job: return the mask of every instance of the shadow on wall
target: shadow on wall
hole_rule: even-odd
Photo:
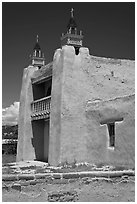
[[[48,162],[49,146],[49,120],[40,119],[42,120],[38,120],[32,121],[32,125],[33,133],[32,143],[33,147],[34,147],[36,160],[42,161],[44,162]]]
[[[44,120],[38,120],[36,121],[32,121],[32,127],[33,133],[32,144],[34,148],[35,152],[36,160],[43,161],[44,159]]]
[[[135,107],[135,98],[134,94],[133,95],[121,97],[106,101],[93,103],[88,104],[87,108],[86,113],[88,132],[89,136],[87,145],[88,149],[88,155],[92,156],[93,161],[106,162],[113,165],[120,165],[125,166],[134,167],[135,163],[134,162],[135,128],[134,124],[135,118],[134,119]]]

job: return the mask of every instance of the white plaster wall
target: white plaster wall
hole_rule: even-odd
[[[31,77],[32,77],[34,73],[38,68],[32,66],[28,66],[30,67],[25,68],[23,73],[22,86],[20,98],[19,120],[18,123],[18,135],[17,154],[17,161],[26,160],[34,160],[35,158],[35,153],[34,148],[32,144],[33,133],[32,129],[31,118],[31,106],[30,104],[33,100],[33,94],[32,90]]]
[[[108,100],[127,95],[131,95],[134,94],[134,61],[126,60],[120,60],[106,59],[90,56],[88,48],[80,48],[80,52],[79,55],[75,55],[74,47],[69,46],[65,46],[60,50],[56,51],[56,56],[53,63],[53,72],[52,95],[51,118],[51,133],[50,138],[54,147],[54,154],[57,162],[71,162],[75,161],[79,162],[84,161],[95,161],[97,158],[101,160],[104,159],[104,162],[111,160],[111,153],[106,153],[106,142],[103,137],[106,137],[106,129],[104,129],[105,135],[101,137],[99,136],[102,129],[99,124],[95,119],[95,117],[89,121],[87,119],[87,114],[86,110],[88,102],[94,102]],[[133,145],[134,141],[134,124],[131,128],[132,135],[131,137],[128,131],[127,136],[128,139],[128,134],[132,139],[130,140]],[[110,111],[115,105],[115,100],[114,103],[109,106]],[[54,164],[55,159],[51,160]],[[113,76],[111,75],[113,70]],[[130,151],[134,153],[134,150]],[[129,107],[127,110],[130,111]],[[112,160],[116,161],[117,159]],[[115,112],[115,108],[113,112]]]

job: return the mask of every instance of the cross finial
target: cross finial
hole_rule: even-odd
[[[74,10],[75,9],[71,8],[71,16],[73,19],[74,15]]]
[[[39,36],[37,34],[37,44],[39,41]]]

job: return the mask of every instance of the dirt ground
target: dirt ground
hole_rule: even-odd
[[[3,192],[2,201],[5,202],[63,202],[118,202],[134,202],[135,200],[135,182],[134,177],[129,177],[131,178],[118,178],[107,180],[86,178],[80,179],[68,179],[70,180],[65,179],[59,180],[60,179],[55,179],[51,181],[46,181],[43,183],[38,183],[35,185],[21,186],[21,189],[16,190],[11,188],[8,190],[4,189]]]

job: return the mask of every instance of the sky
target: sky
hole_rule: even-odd
[[[89,48],[91,55],[134,60],[135,58],[135,10],[134,3],[120,2],[109,3],[89,2],[48,2],[50,3],[44,2],[39,3],[33,2],[3,2],[2,5],[2,104],[4,121],[6,121],[6,115],[11,115],[10,120],[13,120],[12,110],[17,113],[18,113],[20,95],[23,71],[23,69],[29,65],[29,57],[32,51],[36,41],[36,36],[38,33],[41,48],[45,55],[46,63],[48,63],[52,61],[55,50],[61,47],[60,42],[61,33],[65,33],[70,16],[70,12],[71,8],[74,8],[74,15],[78,28],[83,31],[84,38],[83,42],[84,46]]]

